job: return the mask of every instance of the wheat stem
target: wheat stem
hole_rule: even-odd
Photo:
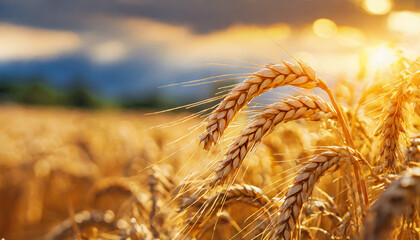
[[[338,119],[342,128],[346,141],[352,149],[355,149],[355,145],[352,136],[349,131],[348,126],[338,105],[332,92],[325,82],[326,81],[320,80],[319,79],[320,85],[319,83],[319,87],[325,91],[328,95],[337,114]],[[363,197],[364,201],[360,201],[364,203],[364,207],[370,206],[369,205],[369,199],[366,186],[365,180],[360,166],[357,161],[354,162],[353,171],[354,171],[357,183],[357,187],[359,195],[360,197],[363,193]],[[363,158],[362,158],[369,167],[371,165]],[[361,179],[359,173],[360,173],[362,177]]]

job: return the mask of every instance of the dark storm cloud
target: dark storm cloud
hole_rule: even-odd
[[[132,17],[145,17],[172,24],[189,26],[196,32],[209,32],[226,28],[236,23],[255,24],[269,24],[283,22],[295,25],[309,23],[318,18],[325,17],[330,18],[341,24],[363,27],[368,20],[370,24],[378,24],[381,19],[366,14],[351,2],[343,0],[316,0],[312,1],[304,0],[149,0],[139,1],[96,0],[30,0],[7,0],[0,3],[0,21],[10,22],[18,24],[55,29],[80,30],[88,31],[90,27],[87,23],[91,17],[96,15]]]

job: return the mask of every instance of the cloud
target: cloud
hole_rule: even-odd
[[[90,56],[93,61],[100,64],[109,64],[114,63],[120,61],[124,59],[127,53],[127,52],[126,48],[122,42],[118,41],[107,41],[98,44],[92,47],[90,51]]]
[[[79,36],[73,32],[67,31],[48,30],[37,28],[28,27],[10,24],[0,23],[0,61],[11,61],[45,59],[51,58],[71,52],[76,51],[81,45],[81,40]]]
[[[290,0],[267,0],[263,1],[253,0],[232,0],[226,1],[192,0],[178,0],[174,1],[162,0],[118,0],[96,1],[77,0],[67,1],[56,1],[34,0],[29,5],[27,0],[3,0],[1,4],[2,13],[0,16],[0,20],[22,24],[47,28],[90,31],[89,27],[85,24],[93,16],[100,14],[110,16],[141,17],[153,19],[157,21],[177,25],[188,25],[194,32],[207,33],[224,29],[237,23],[267,25],[284,22],[294,26],[300,26],[321,17],[326,17],[344,24],[348,24],[362,28],[368,24],[376,29],[381,26],[383,19],[378,19],[365,13],[355,4],[349,1],[320,0],[316,1]],[[362,0],[351,0],[359,3]]]
[[[186,26],[182,26],[172,25],[144,18],[124,18],[116,21],[118,25],[122,28],[133,48],[143,49],[155,49],[154,53],[161,56],[166,63],[178,65],[214,61],[237,59],[246,59],[253,55],[258,54],[271,52],[275,44],[271,43],[271,39],[281,43],[288,39],[292,32],[291,27],[286,24],[280,23],[267,26],[258,26],[240,24],[234,25],[226,29],[209,33],[196,33]]]
[[[121,32],[119,33],[125,40],[131,54],[139,54],[139,57],[144,57],[147,52],[147,57],[157,59],[161,68],[188,71],[196,69],[204,69],[203,64],[211,62],[245,65],[242,61],[248,61],[262,64],[277,61],[272,58],[289,59],[291,57],[280,48],[285,49],[295,57],[301,58],[317,69],[334,73],[342,72],[349,69],[349,62],[353,65],[355,57],[357,57],[357,50],[365,40],[363,31],[356,28],[338,25],[338,30],[337,34],[327,39],[316,36],[313,32],[311,23],[295,29],[290,25],[283,23],[259,26],[242,24],[237,24],[225,29],[208,33],[197,33],[187,26],[173,25],[145,18],[121,18],[108,19],[111,25],[115,24],[114,28],[118,28]]]
[[[364,36],[360,30],[354,35],[356,28],[345,28],[339,25],[337,35],[328,39],[321,39],[314,34],[310,24],[297,28],[284,23],[257,26],[253,25],[237,24],[222,30],[203,33],[195,32],[191,27],[183,25],[175,25],[141,17],[112,17],[98,14],[85,23],[90,27],[90,31],[82,31],[74,32],[42,29],[8,24],[0,24],[0,60],[5,62],[38,60],[55,58],[71,53],[85,59],[90,60],[93,65],[119,65],[143,61],[150,62],[160,79],[171,79],[176,74],[214,69],[215,67],[202,65],[210,62],[243,65],[248,65],[244,61],[262,64],[276,61],[269,57],[284,59],[291,58],[281,48],[287,49],[291,54],[306,61],[317,69],[330,71],[332,65],[339,72],[348,68],[349,56],[353,59],[360,41],[352,35]],[[247,72],[253,69],[242,69]],[[338,59],[337,55],[343,56]]]

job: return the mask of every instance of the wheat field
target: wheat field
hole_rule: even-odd
[[[420,207],[419,103],[420,63],[401,56],[389,67],[376,73],[376,78],[368,83],[364,79],[340,80],[333,84],[327,83],[318,76],[317,71],[301,61],[282,61],[266,65],[254,73],[247,75],[224,95],[214,98],[215,107],[195,114],[171,112],[148,115],[141,112],[91,111],[6,105],[0,106],[0,238],[15,239],[420,239]],[[250,103],[262,93],[290,85],[297,91],[257,108],[250,107]]]

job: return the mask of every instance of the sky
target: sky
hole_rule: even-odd
[[[116,98],[162,96],[195,100],[209,96],[211,87],[204,85],[193,87],[173,87],[159,88],[161,86],[215,76],[220,74],[252,72],[257,69],[236,66],[255,66],[293,57],[301,59],[312,65],[329,79],[337,77],[351,77],[357,67],[359,53],[370,47],[391,42],[397,42],[410,47],[420,32],[416,24],[419,19],[420,1],[408,0],[393,1],[388,0],[179,0],[14,0],[0,0],[0,75],[18,78],[35,75],[43,76],[56,85],[64,87],[77,79],[84,79],[95,92]]]

